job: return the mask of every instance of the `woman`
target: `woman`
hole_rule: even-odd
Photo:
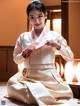
[[[46,24],[47,14],[45,5],[42,2],[38,1],[34,1],[30,3],[27,8],[27,14],[29,18],[30,23],[32,27],[32,30],[29,32],[22,33],[17,40],[15,46],[13,55],[15,63],[18,64],[24,62],[24,69],[21,71],[20,71],[15,75],[10,78],[7,85],[8,96],[12,98],[14,98],[21,101],[25,103],[32,104],[44,105],[52,105],[61,103],[63,102],[59,102],[58,99],[65,98],[72,98],[73,96],[72,92],[69,86],[63,82],[63,81],[55,69],[54,70],[53,62],[55,62],[55,51],[58,50],[62,57],[68,61],[72,61],[74,56],[70,48],[67,44],[65,39],[59,34],[58,33],[53,31],[49,31],[46,27]]]

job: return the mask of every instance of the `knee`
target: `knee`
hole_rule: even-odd
[[[14,84],[18,83],[18,73],[16,74],[10,78],[9,79],[7,83],[7,86],[10,86]]]
[[[17,84],[18,81],[15,79],[18,79],[14,77],[17,77],[16,73],[15,75],[10,78],[9,79],[7,83],[7,93],[10,98],[10,95],[12,95],[14,90],[15,90],[14,85]],[[11,94],[11,92],[12,92],[12,93]]]
[[[13,98],[17,100],[21,101],[28,104],[35,103],[36,103],[35,100],[30,92],[27,88],[28,87],[24,87],[21,83],[16,83],[18,84],[14,84],[12,85],[7,87],[8,96],[11,98]]]

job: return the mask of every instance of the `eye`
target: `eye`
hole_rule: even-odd
[[[39,15],[38,18],[44,17],[43,16],[43,15]]]
[[[34,19],[33,15],[32,17],[31,15],[30,19]]]

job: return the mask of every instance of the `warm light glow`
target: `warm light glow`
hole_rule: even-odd
[[[64,72],[64,68],[62,62],[61,65],[61,71],[60,75],[63,76]]]
[[[24,62],[22,62],[22,63],[18,65],[18,70],[21,71],[24,69]]]
[[[61,9],[56,9],[58,10],[53,10],[53,12],[61,12]]]
[[[59,74],[60,70],[60,67],[58,62],[54,63],[56,64],[55,67],[56,65],[56,69]]]
[[[63,63],[59,64],[57,61],[55,64],[55,66],[57,71],[62,77],[64,73],[64,68],[62,64]]]
[[[79,62],[76,67],[76,74],[78,82],[80,83],[80,62]]]
[[[55,55],[60,55],[59,51],[57,49],[55,52]]]
[[[69,83],[71,83],[73,79],[74,74],[73,69],[73,62],[67,62],[65,66],[65,73],[64,71],[65,80]]]
[[[53,30],[59,33],[60,35],[61,33],[61,19],[53,19]]]
[[[48,29],[49,31],[50,29],[50,20],[47,20],[46,25]]]

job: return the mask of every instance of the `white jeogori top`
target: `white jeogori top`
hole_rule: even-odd
[[[70,48],[67,44],[66,40],[58,33],[56,32],[47,30],[47,29],[45,26],[42,32],[38,38],[37,39],[36,35],[34,31],[34,29],[33,27],[31,32],[25,32],[20,35],[16,42],[16,43],[13,54],[14,60],[16,64],[18,64],[22,62],[24,62],[25,66],[25,67],[29,68],[34,67],[38,68],[36,67],[40,66],[44,68],[49,68],[47,67],[51,68],[51,64],[50,66],[51,63],[52,65],[55,60],[55,54],[56,48],[54,48],[50,46],[45,45],[46,41],[48,40],[52,40],[57,43],[61,45],[61,49],[59,51],[60,55],[66,60],[69,61],[73,60],[74,56],[73,53]],[[31,46],[31,44],[35,46],[36,49],[28,58],[24,59],[22,55],[22,52],[26,49],[27,49],[30,44]]]

